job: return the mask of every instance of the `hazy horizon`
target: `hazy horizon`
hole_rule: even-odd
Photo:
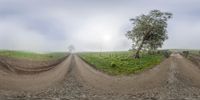
[[[47,52],[56,51],[67,51],[67,47],[73,44],[77,51],[122,51],[127,50],[131,48],[131,40],[129,40],[125,37],[125,33],[130,30],[132,26],[129,20],[130,19],[142,14],[147,14],[151,10],[156,9],[173,13],[173,18],[168,21],[168,34],[169,38],[164,44],[162,49],[200,49],[200,27],[200,15],[198,12],[200,9],[200,1],[196,0],[170,0],[166,1],[162,0],[152,0],[148,2],[144,0],[134,1],[136,0],[101,0],[97,1],[91,0],[56,0],[58,1],[50,0],[0,0],[0,49],[16,50],[33,51],[40,52],[49,51]]]

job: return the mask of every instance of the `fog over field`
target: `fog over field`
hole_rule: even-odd
[[[69,45],[74,45],[77,51],[98,51],[103,50],[107,51],[120,50],[127,50],[131,48],[131,41],[126,38],[124,34],[131,29],[131,22],[128,20],[143,13],[148,13],[151,9],[156,9],[173,13],[173,19],[169,21],[168,28],[168,32],[169,38],[164,44],[163,48],[177,48],[196,49],[200,49],[200,12],[199,0],[97,0],[29,0],[0,0],[0,49],[8,49],[36,51],[66,51]]]

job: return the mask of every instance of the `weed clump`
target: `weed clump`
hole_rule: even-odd
[[[113,62],[111,62],[111,67],[114,68],[116,67],[116,64]]]
[[[189,51],[184,51],[182,52],[183,56],[187,58],[189,55]]]

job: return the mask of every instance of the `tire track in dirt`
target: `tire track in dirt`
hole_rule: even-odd
[[[169,84],[173,84],[175,80],[176,82],[177,80],[175,76],[176,72],[176,66],[174,62],[171,62],[170,68],[169,72],[170,70],[169,75],[169,76],[168,80]]]

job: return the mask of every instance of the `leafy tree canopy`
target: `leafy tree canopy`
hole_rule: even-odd
[[[172,13],[166,12],[162,12],[158,10],[153,10],[148,13],[150,14],[145,15],[143,14],[133,19],[130,19],[130,21],[132,21],[133,26],[132,30],[131,30],[126,33],[127,38],[132,40],[134,48],[137,48],[137,51],[135,55],[135,58],[139,58],[139,53],[142,48],[146,48],[152,50],[154,50],[160,47],[162,47],[163,43],[167,38],[168,40],[167,29],[167,23],[168,19],[172,18]]]

